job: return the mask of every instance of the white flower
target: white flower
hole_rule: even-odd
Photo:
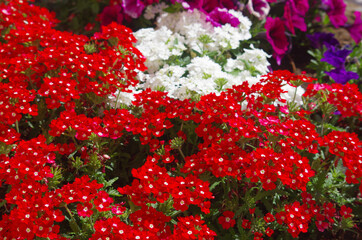
[[[166,26],[166,27],[174,32],[184,36],[185,40],[185,44],[190,48],[200,53],[206,50],[212,51],[217,49],[214,43],[212,43],[205,45],[198,39],[202,36],[206,35],[212,38],[214,28],[210,22],[206,22],[206,15],[196,9],[192,11],[188,11],[180,12],[172,14],[166,13],[161,14],[157,21],[157,26],[160,27]],[[215,39],[212,39],[212,42],[215,42]]]
[[[281,96],[281,98],[287,100],[288,102],[292,102],[294,98],[294,102],[299,106],[303,104],[302,97],[302,96],[305,92],[305,90],[301,87],[297,87],[297,88],[288,84],[282,87],[282,90],[287,91],[286,93],[282,93]],[[280,105],[284,105],[286,104],[282,104]]]
[[[151,20],[151,19],[155,18],[155,16],[160,14],[163,13],[163,9],[167,8],[169,6],[166,3],[162,2],[161,3],[154,5],[148,5],[146,8],[144,15],[145,19]]]
[[[238,19],[240,23],[238,26],[239,31],[242,36],[242,40],[246,40],[251,38],[250,29],[252,24],[250,20],[246,17],[242,15],[242,12],[233,10],[234,9],[230,9],[228,12],[230,13]]]
[[[139,74],[140,80],[142,82],[141,86],[143,89],[150,88],[154,90],[159,90],[163,89],[164,91],[168,92],[171,97],[177,90],[181,85],[180,79],[183,74],[185,73],[186,69],[179,66],[170,66],[166,65],[158,71],[153,74]]]
[[[113,96],[110,95],[109,98],[109,102],[111,106],[115,108],[120,106],[120,104],[124,104],[128,106],[132,105],[131,104],[135,99],[134,95],[138,93],[142,92],[142,90],[135,87],[129,86],[128,89],[131,92],[126,92],[117,90]]]
[[[236,59],[230,59],[232,58],[227,59],[227,62],[224,67],[225,71],[230,72],[232,72],[236,70],[241,71],[245,71],[245,70],[253,72],[253,76],[258,76],[263,75],[269,72],[268,65],[269,67],[269,63],[266,58],[270,57],[270,56],[262,50],[258,49],[255,49],[253,45],[250,45],[251,49],[244,49],[244,53],[240,55],[237,56]]]
[[[148,68],[148,72],[151,73],[157,71],[162,64],[162,61],[169,59],[170,56],[174,55],[178,56],[181,55],[186,48],[183,43],[184,39],[181,35],[175,34],[170,30],[164,26],[159,29],[155,30],[153,28],[149,28],[141,29],[134,33],[134,35],[138,41],[135,45],[147,59],[145,64]]]

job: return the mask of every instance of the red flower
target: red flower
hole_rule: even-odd
[[[242,223],[242,227],[245,229],[250,229],[251,227],[251,221],[246,219],[243,219]]]
[[[268,227],[265,231],[265,234],[270,237],[272,237],[270,236],[274,233],[274,229],[273,231],[272,229]]]
[[[275,221],[275,220],[274,216],[270,213],[267,213],[264,217],[265,222],[269,223]]]
[[[233,213],[235,212],[229,211],[225,211],[224,213],[223,211],[223,216],[220,216],[218,219],[219,223],[221,224],[224,229],[229,229],[229,228],[234,226],[235,224],[235,220],[233,218],[235,214]]]
[[[93,213],[93,209],[92,211],[93,205],[91,203],[87,202],[83,204],[78,204],[77,207],[77,211],[80,216],[85,217],[90,217]]]
[[[340,214],[345,218],[349,218],[353,215],[351,215],[352,211],[352,209],[343,205],[342,207],[341,205]]]

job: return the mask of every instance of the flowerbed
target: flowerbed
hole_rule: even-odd
[[[207,4],[195,6],[185,1],[173,1],[158,5],[150,1],[136,1],[139,5],[131,7],[126,0],[120,6],[114,0],[102,11],[113,11],[116,3],[116,19],[134,21],[145,16],[158,22],[158,29],[142,28],[134,32],[129,28],[111,21],[105,24],[105,12],[99,16],[103,22],[102,30],[89,37],[55,29],[57,22],[53,13],[22,0],[0,2],[0,60],[0,150],[1,202],[0,239],[290,239],[294,238],[309,239],[357,239],[361,236],[362,148],[360,129],[362,95],[357,84],[362,69],[350,59],[361,54],[358,48],[351,50],[339,46],[330,35],[310,35],[316,49],[310,51],[314,59],[309,65],[318,79],[306,73],[296,74],[286,70],[271,70],[262,43],[254,38],[252,22],[234,7],[235,1],[219,1],[221,7],[208,10]],[[272,39],[271,27],[281,19],[267,19],[269,3],[262,1],[262,8],[248,4],[248,10],[260,19],[266,19],[266,35],[273,48],[275,60],[281,63],[288,52]],[[345,23],[335,22],[334,15],[327,11],[333,25],[338,27]],[[290,4],[298,2],[287,1],[285,12],[296,10]],[[297,29],[307,30],[302,23]],[[293,35],[296,31],[288,25]],[[356,17],[355,26],[360,22]]]

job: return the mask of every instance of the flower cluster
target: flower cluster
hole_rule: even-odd
[[[226,12],[220,7],[235,8],[234,1],[213,1],[211,5],[219,7],[220,16],[212,12],[204,1],[176,1],[190,10],[171,14],[159,12],[159,28],[142,30],[133,35],[129,28],[113,23],[103,27],[102,31],[90,37],[55,30],[56,19],[49,11],[22,0],[4,1],[0,4],[0,94],[0,215],[0,239],[215,239],[219,237],[258,239],[284,233],[296,238],[302,234],[324,234],[333,238],[338,230],[352,230],[361,215],[358,209],[362,192],[362,144],[357,133],[338,124],[334,127],[332,120],[352,121],[360,120],[362,96],[356,84],[313,84],[317,80],[304,74],[298,75],[282,70],[267,73],[266,53],[252,47],[237,53],[241,48],[232,42],[248,38],[249,27],[247,18],[232,9]],[[132,16],[137,6],[150,5],[155,1],[139,1],[133,6],[131,1],[123,1],[122,9]],[[138,84],[139,76],[149,76],[149,82],[142,80],[144,85],[158,81],[170,89],[142,88]],[[128,105],[109,104],[110,95],[117,101],[133,89],[137,89]],[[198,93],[198,97],[191,98],[193,94],[176,95],[183,86]],[[154,50],[142,42],[136,43],[137,34],[141,38],[154,41]],[[185,83],[173,84],[181,79],[190,79]],[[141,52],[149,54],[147,62]],[[301,85],[308,85],[305,94]],[[182,26],[174,23],[184,21]],[[205,90],[208,83],[213,86]]]
[[[134,33],[138,41],[135,46],[147,57],[145,65],[148,67],[147,72],[138,74],[140,81],[140,85],[132,89],[135,94],[142,89],[150,88],[154,90],[166,91],[170,97],[179,99],[194,98],[211,93],[216,93],[246,81],[252,84],[258,82],[261,75],[267,73],[269,64],[267,60],[268,55],[263,51],[254,47],[239,49],[240,42],[251,38],[250,32],[251,22],[239,12],[232,10],[227,11],[239,20],[238,25],[233,26],[228,23],[220,26],[214,26],[207,21],[207,17],[203,12],[193,9],[193,11],[186,11],[174,13],[161,13],[156,21],[158,29],[144,28]],[[120,93],[119,101],[129,105],[133,96],[127,98],[127,94]],[[240,49],[243,53],[232,54],[232,50]],[[290,96],[294,94],[293,89],[286,89]],[[299,88],[298,99],[304,93]],[[224,56],[229,53],[229,57]]]
[[[360,43],[362,37],[361,18],[361,13],[357,11],[354,12],[355,20],[353,24],[347,24],[346,7],[346,3],[342,0],[329,0],[315,1],[312,5],[306,0],[290,0],[286,1],[283,1],[284,8],[283,15],[268,16],[265,23],[265,27],[268,41],[271,45],[273,49],[273,55],[280,66],[282,58],[292,50],[292,43],[290,37],[288,40],[288,35],[297,35],[296,28],[303,32],[313,33],[315,28],[323,30],[325,23],[331,23],[334,28],[338,28],[343,27],[349,31],[350,35],[357,44]],[[271,9],[281,7],[279,2],[268,1],[271,5]],[[269,4],[263,0],[254,0],[250,2],[260,2],[260,6],[265,6]],[[315,11],[317,7],[319,11]],[[333,75],[338,74],[333,72]]]

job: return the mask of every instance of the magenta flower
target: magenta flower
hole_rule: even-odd
[[[267,1],[265,0],[249,0],[246,7],[251,14],[255,16],[259,19],[261,20],[267,18],[265,17],[269,14],[270,8],[270,7]]]
[[[306,13],[307,13],[309,9],[309,5],[308,0],[290,0],[289,2],[292,4],[293,10],[304,17]]]
[[[266,20],[265,26],[264,26],[266,30],[266,37],[268,41],[272,46],[273,50],[274,50],[273,57],[276,58],[278,64],[280,65],[282,57],[284,56],[288,49],[289,43],[287,38],[285,34],[285,29],[284,22],[279,18],[278,17],[274,19],[270,17],[267,17]]]
[[[232,14],[228,13],[228,9],[236,9],[241,4],[236,0],[171,0],[171,4],[177,2],[182,3],[183,7],[188,10],[189,9],[197,9],[202,12],[206,15],[206,20],[210,22],[215,26],[220,26],[224,24],[228,23],[234,27],[237,27],[241,22],[235,17]]]
[[[195,8],[203,12],[205,12],[209,13],[218,8],[236,9],[240,7],[241,5],[239,1],[237,0],[171,0],[169,1],[173,4],[176,2],[182,3],[185,8],[186,6],[186,9],[195,9]]]
[[[207,20],[211,22],[213,25],[214,26],[220,26],[224,24],[229,23],[231,26],[236,27],[240,24],[240,21],[234,15],[230,14],[226,8],[217,8],[212,11],[209,14],[207,18]]]
[[[241,6],[241,4],[239,0],[218,0],[220,1],[220,5],[225,8],[230,9],[239,9]]]
[[[142,1],[138,0],[123,0],[122,2],[122,6],[124,10],[124,13],[131,17],[132,18],[137,18],[141,15],[144,8],[145,8],[145,4]]]
[[[345,15],[346,4],[345,4],[343,0],[323,0],[323,2],[327,7],[327,15],[328,15],[330,20],[334,27],[338,28],[338,27],[342,26],[347,22],[347,18]]]
[[[122,24],[123,18],[123,10],[121,6],[119,5],[115,5],[113,6],[109,6],[105,7],[100,15],[100,21],[102,26],[106,26],[114,22],[121,24]]]
[[[198,2],[197,8],[199,9],[201,8],[205,11],[209,13],[215,9],[221,7],[219,1],[217,0],[200,0],[198,1],[187,1],[190,2]]]
[[[355,19],[354,23],[350,26],[347,27],[347,29],[349,32],[352,38],[357,44],[360,43],[360,42],[362,38],[362,25],[361,16],[361,12],[356,11],[354,12],[355,18]]]
[[[304,15],[301,15],[298,10],[297,12],[291,1],[287,1],[284,7],[284,17],[286,26],[288,29],[292,34],[295,34],[295,32],[294,28],[297,28],[304,32],[307,30],[307,26],[304,20]]]

